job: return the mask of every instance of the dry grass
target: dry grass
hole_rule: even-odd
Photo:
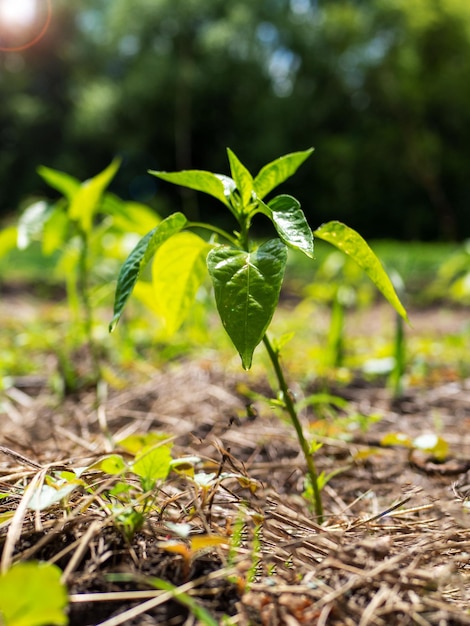
[[[198,620],[167,591],[154,590],[143,580],[150,575],[168,580],[208,609],[219,623],[225,613],[233,624],[300,625],[470,624],[470,526],[463,504],[469,490],[465,459],[469,459],[468,412],[469,385],[457,383],[410,395],[401,406],[392,408],[384,390],[367,388],[343,390],[350,402],[363,412],[382,411],[384,418],[364,436],[348,441],[326,439],[317,461],[323,471],[343,469],[324,489],[326,523],[320,527],[301,495],[304,471],[290,428],[264,408],[256,419],[243,416],[244,400],[237,391],[238,380],[206,362],[189,362],[113,393],[97,407],[94,392],[84,393],[55,406],[42,380],[19,379],[9,393],[1,419],[0,490],[10,496],[1,502],[0,543],[4,570],[17,560],[40,559],[59,564],[70,593],[70,625],[167,624],[196,624]],[[26,507],[31,494],[53,470],[88,466],[117,447],[115,442],[130,434],[161,430],[173,435],[176,455],[197,454],[202,460],[200,470],[220,476],[225,470],[247,478],[215,480],[203,498],[191,482],[175,474],[163,485],[142,529],[127,541],[105,503],[106,494],[118,478],[90,469],[82,476],[94,491],[75,490],[66,505],[59,503],[40,513]],[[414,435],[430,428],[437,409],[454,458],[441,466],[410,458],[407,451],[377,447],[381,432],[399,429]],[[226,538],[226,544],[195,551],[189,556],[168,551],[164,544],[173,533],[166,523],[191,523],[191,535],[214,534]],[[118,572],[132,577],[125,584],[109,577]],[[239,541],[235,533],[241,519],[244,528]]]

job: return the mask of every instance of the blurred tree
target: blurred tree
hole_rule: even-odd
[[[125,197],[153,202],[162,213],[180,203],[193,215],[215,208],[209,199],[200,206],[192,193],[175,191],[146,175],[146,169],[202,168],[227,172],[225,147],[230,145],[251,170],[283,153],[315,145],[316,156],[295,178],[295,192],[314,225],[333,217],[346,220],[368,237],[448,238],[470,234],[470,189],[467,183],[467,147],[470,137],[470,3],[466,0],[266,0],[229,2],[218,0],[112,0],[55,0],[52,24],[45,38],[32,49],[17,53],[0,52],[0,212],[12,211],[25,194],[43,191],[34,169],[41,163],[70,172],[81,179],[102,169],[116,153],[125,159],[113,189]]]

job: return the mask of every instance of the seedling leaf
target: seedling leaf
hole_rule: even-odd
[[[181,213],[174,213],[164,220],[141,239],[125,261],[119,273],[117,282],[114,305],[114,315],[109,327],[110,333],[114,330],[121,316],[124,307],[133,290],[135,284],[139,278],[143,270],[161,244],[184,228],[187,221],[185,216]]]
[[[314,244],[312,232],[298,201],[290,195],[279,195],[270,201],[267,205],[263,203],[266,213],[273,223],[282,241],[287,245],[292,248],[300,251],[310,258],[314,257]]]
[[[245,166],[240,161],[233,151],[227,148],[227,152],[230,164],[231,173],[241,197],[243,207],[247,207],[252,199],[254,181],[251,174]]]
[[[155,255],[152,266],[153,279],[152,284],[155,296],[156,311],[164,320],[167,332],[170,337],[177,331],[190,312],[199,288],[207,274],[206,260],[207,254],[213,246],[192,232],[181,232],[167,240],[160,246]]]
[[[108,167],[96,176],[82,183],[76,192],[70,200],[69,213],[70,218],[77,221],[85,233],[89,233],[91,230],[93,219],[95,213],[102,195],[119,169],[120,163],[120,159],[114,159]]]
[[[372,281],[402,318],[408,321],[407,313],[398,297],[391,281],[384,269],[379,260],[363,238],[354,230],[342,223],[337,221],[331,221],[319,227],[314,233],[315,236],[328,242],[352,258],[367,274]]]
[[[153,447],[170,439],[170,435],[165,433],[149,432],[148,433],[136,434],[131,435],[118,442],[120,448],[122,448],[131,454],[134,455],[144,450]]]
[[[99,462],[98,467],[101,471],[111,475],[118,475],[123,473],[126,469],[126,465],[122,456],[117,454],[112,454],[104,458]]]
[[[53,505],[69,496],[74,490],[83,484],[82,481],[77,480],[73,482],[67,482],[61,486],[56,487],[48,484],[43,484],[40,489],[34,492],[28,505],[28,508],[35,511],[42,511],[49,508]]]
[[[254,183],[254,189],[259,199],[263,199],[267,194],[280,184],[293,175],[300,166],[310,155],[313,151],[313,148],[303,151],[288,154],[281,157],[264,166],[255,178]]]
[[[132,472],[143,479],[143,487],[145,491],[152,489],[158,480],[165,480],[169,473],[172,459],[171,454],[171,445],[161,445],[149,450],[144,450],[136,456],[136,461],[131,465]]]
[[[39,166],[37,170],[38,173],[47,184],[54,189],[65,196],[70,202],[80,187],[80,181],[72,176],[63,172],[44,166]]]
[[[287,248],[278,238],[265,243],[251,253],[226,246],[221,246],[210,251],[207,260],[208,269],[214,286],[216,303],[224,327],[239,353],[245,370],[250,368],[254,350],[263,338],[276,308],[282,283],[287,257]]]
[[[0,622],[6,626],[59,626],[67,624],[68,620],[65,611],[67,603],[67,595],[65,586],[61,582],[62,571],[54,565],[38,563],[33,561],[19,563],[0,576]]]
[[[226,196],[224,183],[218,175],[211,172],[200,170],[184,170],[180,172],[169,172],[149,170],[149,173],[161,179],[171,183],[206,193],[221,201],[224,205],[229,206],[228,200]]]

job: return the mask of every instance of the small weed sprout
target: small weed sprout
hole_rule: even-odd
[[[278,195],[267,201],[266,197],[280,184],[293,175],[301,164],[311,155],[312,149],[285,155],[265,165],[254,178],[232,151],[228,149],[231,177],[206,171],[192,170],[170,173],[156,170],[150,173],[165,181],[209,194],[221,202],[237,222],[237,231],[230,233],[210,223],[190,222],[182,213],[176,212],[165,219],[140,240],[123,265],[118,277],[111,331],[118,323],[125,305],[145,267],[153,259],[155,299],[168,327],[175,333],[189,312],[207,270],[212,281],[217,308],[223,325],[240,356],[244,370],[251,367],[254,350],[262,342],[267,352],[279,386],[279,398],[293,426],[305,461],[317,519],[323,522],[323,508],[320,482],[311,448],[304,434],[293,395],[290,390],[281,364],[279,347],[266,334],[278,303],[289,248],[300,251],[310,259],[314,258],[314,236],[329,242],[358,263],[401,316],[406,319],[406,313],[384,269],[365,241],[353,230],[338,221],[327,222],[312,232],[298,201],[290,195]],[[265,216],[273,225],[277,236],[259,245],[251,236],[252,219],[259,214]],[[191,229],[205,230],[212,235],[207,242]]]

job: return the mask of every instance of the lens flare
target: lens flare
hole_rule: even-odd
[[[51,0],[43,0],[45,7],[44,11],[38,11],[38,0],[0,0],[0,51],[7,52],[14,52],[24,50],[36,44],[44,35],[49,27],[52,11]],[[14,36],[22,36],[30,36],[28,41],[20,45],[8,45],[6,42]],[[44,22],[42,26],[38,25],[40,29],[38,33],[31,36],[31,32],[36,29],[36,23],[40,18],[42,13],[45,13]]]
[[[36,16],[36,4],[35,0],[0,0],[0,23],[5,26],[14,27],[28,26],[32,24]]]

